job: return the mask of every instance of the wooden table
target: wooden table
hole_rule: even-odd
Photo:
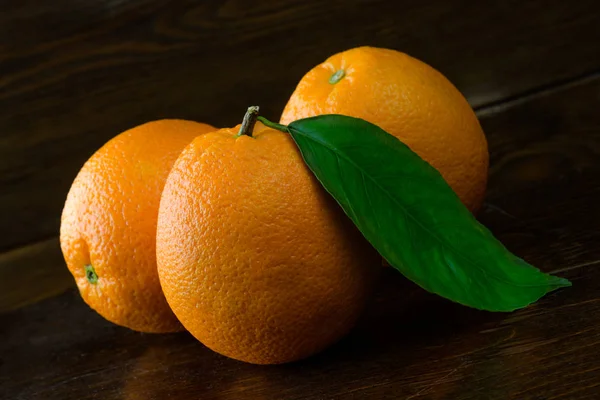
[[[594,0],[505,2],[453,1],[331,1],[314,4],[291,0],[275,2],[152,0],[103,1],[59,0],[53,2],[0,0],[0,239],[0,399],[446,399],[600,399],[600,39],[600,8]],[[574,287],[554,292],[526,309],[504,315],[468,309],[422,291],[393,270],[386,270],[377,293],[355,330],[333,347],[305,361],[279,366],[252,366],[216,355],[186,333],[163,335],[141,334],[108,323],[83,304],[64,265],[57,240],[60,212],[68,188],[79,167],[102,143],[119,132],[144,121],[166,117],[188,118],[222,126],[237,124],[247,105],[259,104],[267,117],[275,119],[302,73],[332,53],[364,43],[403,50],[437,67],[455,83],[475,108],[489,140],[491,159],[489,190],[480,218],[511,250],[543,270],[571,279]]]

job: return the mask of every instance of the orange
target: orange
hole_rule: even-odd
[[[162,288],[171,308],[188,331],[209,348],[228,357],[256,364],[275,364],[301,359],[319,351],[340,338],[351,329],[367,300],[378,272],[379,257],[307,168],[290,136],[257,123],[251,136],[236,136],[238,128],[224,129],[198,137],[182,153],[171,170],[162,195],[157,228],[157,265]]]
[[[170,169],[183,148],[197,136],[216,129],[208,125],[182,120],[161,120],[144,124],[122,133],[105,144],[85,163],[75,179],[68,194],[62,215],[60,233],[61,248],[67,264],[86,303],[109,321],[138,331],[151,332],[165,332],[181,330],[181,326],[169,308],[161,290],[156,268],[155,243],[157,218],[161,192]]]
[[[361,118],[375,124],[401,140],[422,158],[438,170],[466,206],[474,213],[479,209],[484,197],[488,172],[488,154],[486,138],[472,109],[458,90],[440,73],[425,63],[398,51],[369,47],[359,47],[333,55],[321,64],[315,67],[302,78],[287,104],[281,117],[281,123],[288,124],[295,120],[322,114],[341,114]]]

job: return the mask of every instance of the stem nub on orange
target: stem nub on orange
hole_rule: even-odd
[[[286,124],[298,119],[324,114],[341,114],[361,118],[375,124],[401,140],[426,161],[438,170],[464,203],[474,213],[481,207],[485,192],[488,172],[488,154],[486,138],[472,109],[466,100],[448,79],[428,65],[401,52],[381,48],[359,47],[333,55],[321,64],[315,67],[302,78],[288,102],[281,117],[281,123]]]
[[[162,195],[157,228],[157,259],[160,281],[169,305],[187,330],[208,347],[231,358],[259,364],[283,363],[301,359],[321,350],[347,333],[354,324],[368,298],[378,273],[379,256],[358,231],[333,199],[325,191],[307,168],[291,137],[257,122],[252,131],[238,133],[239,127],[224,129],[198,137],[182,153],[171,170]]]
[[[144,124],[122,133],[105,144],[85,163],[71,186],[62,214],[60,234],[61,248],[67,264],[86,303],[109,321],[135,330],[147,332],[165,332],[181,330],[181,325],[169,308],[161,290],[156,268],[155,242],[156,236],[156,224],[161,193],[171,167],[183,148],[197,136],[216,129],[208,125],[182,120],[161,120]]]

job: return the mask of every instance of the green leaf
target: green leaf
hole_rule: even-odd
[[[510,311],[527,306],[552,290],[571,285],[568,280],[543,273],[511,253],[482,225],[476,220],[437,171],[400,141],[377,126],[360,119],[339,115],[325,115],[292,122],[287,128],[298,146],[306,163],[324,187],[337,201],[363,234],[388,262],[408,278],[427,290],[464,305],[489,311]]]

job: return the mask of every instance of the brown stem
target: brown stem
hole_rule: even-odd
[[[258,116],[259,108],[258,106],[252,106],[248,108],[248,109],[244,117],[239,131],[237,136],[246,135],[252,137],[252,133]]]

